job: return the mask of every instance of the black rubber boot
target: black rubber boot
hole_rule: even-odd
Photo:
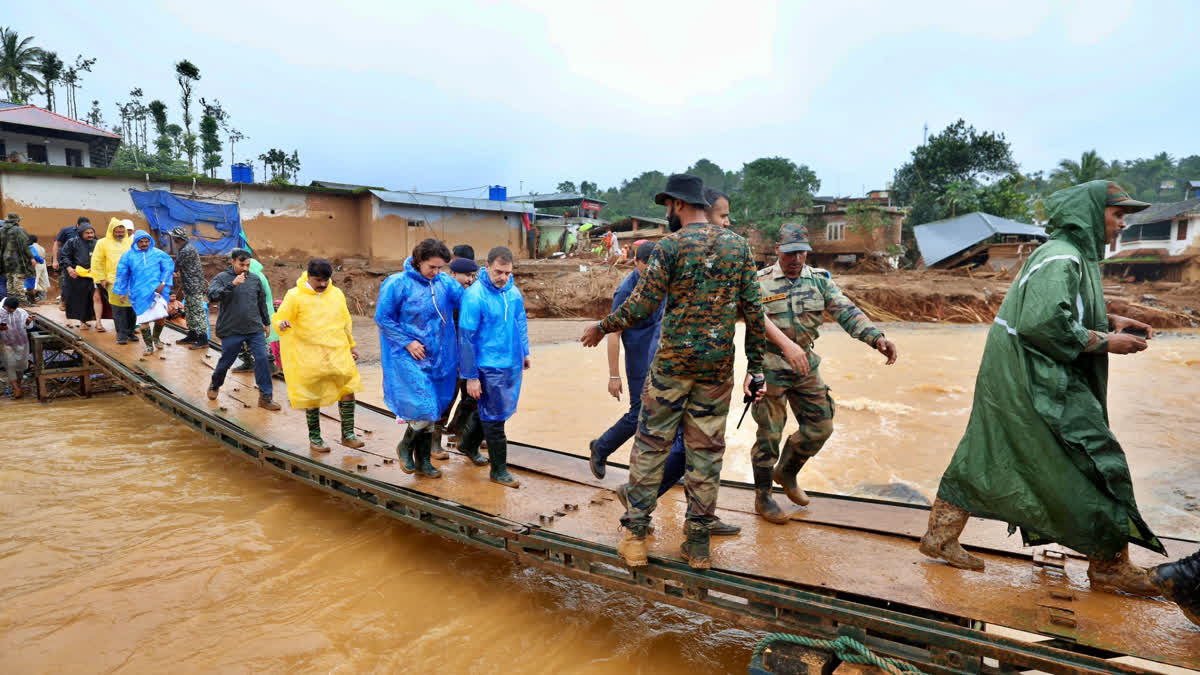
[[[483,429],[477,414],[469,414],[463,423],[458,447],[471,462],[479,467],[489,463],[488,458],[482,455],[478,449],[483,439]]]
[[[404,436],[397,447],[397,453],[401,462],[400,467],[402,471],[408,474],[414,473],[416,469],[413,454],[413,444],[416,433],[411,426],[408,426]]]
[[[684,560],[694,569],[711,569],[710,549],[709,544],[710,534],[708,524],[695,521],[688,520],[685,526],[685,540],[681,546],[681,553]]]
[[[430,430],[418,431],[410,444],[416,461],[417,472],[426,477],[433,478],[440,478],[442,474],[440,470],[433,466],[431,462],[431,453],[433,436]]]
[[[769,522],[777,524],[784,524],[790,521],[789,514],[783,511],[774,500],[772,496],[772,467],[753,466],[753,471],[755,490],[755,510],[758,514]]]
[[[179,340],[177,340],[175,344],[180,345],[194,344],[197,339],[197,334],[193,331],[188,331],[185,337]]]
[[[1170,600],[1178,605],[1185,616],[1195,624],[1200,625],[1200,550],[1198,552],[1180,560],[1159,565],[1150,571],[1151,582]]]
[[[507,471],[507,440],[504,434],[502,421],[484,426],[487,437],[489,458],[491,466],[490,473],[491,480],[502,485],[515,488],[519,487],[519,481]]]

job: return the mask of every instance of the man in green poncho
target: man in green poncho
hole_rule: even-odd
[[[965,433],[943,477],[920,551],[962,569],[983,570],[983,561],[965,552],[957,541],[970,515],[1003,520],[1020,529],[1025,545],[1060,543],[1089,557],[1088,577],[1094,589],[1153,596],[1159,594],[1145,570],[1129,562],[1128,545],[1134,543],[1166,555],[1163,547],[1138,513],[1125,454],[1109,427],[1106,403],[1108,354],[1132,354],[1146,349],[1146,339],[1123,331],[1133,329],[1153,338],[1153,330],[1143,323],[1106,313],[1098,261],[1124,226],[1124,214],[1148,208],[1148,204],[1134,200],[1116,183],[1100,180],[1061,190],[1046,198],[1049,240],[1032,254],[1013,283],[990,329],[977,379],[971,416]]]

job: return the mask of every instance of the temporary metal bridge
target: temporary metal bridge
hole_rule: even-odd
[[[56,373],[46,361],[44,393],[67,390],[63,382],[104,372],[130,391],[271,472],[345,498],[412,525],[525,564],[732,621],[745,627],[829,639],[850,636],[881,656],[901,659],[931,673],[998,673],[1034,669],[1048,672],[1135,673],[1155,671],[1113,659],[1126,656],[1200,670],[1200,632],[1169,602],[1089,591],[1084,558],[1061,547],[1022,548],[997,521],[972,520],[961,541],[987,562],[987,573],[964,572],[923,558],[915,548],[929,514],[924,507],[821,494],[787,526],[767,523],[754,514],[752,486],[724,480],[718,505],[721,519],[744,527],[740,537],[713,539],[713,570],[693,571],[678,555],[686,503],[680,487],[660,499],[649,565],[631,572],[615,553],[621,509],[612,490],[628,478],[623,467],[611,466],[605,481],[593,478],[583,457],[511,442],[508,463],[522,484],[515,490],[489,482],[487,472],[456,453],[440,465],[444,477],[434,480],[401,473],[393,452],[405,429],[386,411],[359,401],[357,425],[367,447],[357,452],[334,444],[330,453],[309,453],[303,413],[289,408],[283,382],[276,385],[276,397],[285,410],[274,414],[258,408],[252,376],[231,374],[217,401],[208,401],[204,390],[217,353],[173,347],[145,358],[138,343],[118,347],[110,334],[74,333],[56,308],[38,307],[34,337],[43,348],[75,359]],[[1164,539],[1173,558],[1194,552],[1197,543]],[[325,419],[327,437],[336,437],[337,419]]]

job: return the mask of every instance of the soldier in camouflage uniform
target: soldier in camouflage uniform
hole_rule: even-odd
[[[724,431],[732,392],[735,324],[739,317],[746,317],[745,348],[749,369],[743,391],[748,393],[751,376],[762,372],[765,327],[755,276],[755,268],[747,241],[735,233],[706,222],[702,180],[684,173],[670,177],[666,190],[655,196],[656,203],[666,205],[671,226],[683,225],[661,240],[632,296],[614,312],[585,331],[582,341],[588,347],[597,345],[605,333],[624,330],[652,315],[666,297],[666,306],[659,347],[642,392],[642,408],[630,464],[629,483],[617,491],[628,511],[620,519],[626,530],[617,551],[630,567],[647,565],[646,534],[656,502],[664,465],[677,431],[682,425],[686,454],[685,490],[688,502],[682,557],[695,569],[709,569],[709,528],[714,519],[725,442]]]
[[[188,331],[186,337],[179,340],[175,344],[188,344],[190,349],[207,349],[208,345],[207,339],[209,328],[204,295],[206,288],[206,281],[201,260],[197,250],[190,242],[186,230],[182,227],[175,227],[169,233],[177,248],[175,266],[179,275],[184,297],[184,311]]]
[[[820,450],[833,431],[834,404],[818,370],[821,358],[812,350],[825,312],[829,313],[851,337],[861,340],[887,357],[887,365],[893,364],[897,357],[897,349],[839,289],[827,271],[806,265],[807,253],[811,250],[806,227],[788,223],[781,228],[777,246],[778,262],[758,272],[757,280],[765,313],[770,322],[800,349],[804,350],[807,358],[798,359],[774,344],[768,344],[765,359],[766,395],[751,408],[758,428],[752,459],[756,490],[756,511],[770,522],[787,522],[788,518],[770,496],[772,479],[784,487],[789,500],[805,506],[810,499],[796,483],[796,476],[805,463]],[[800,428],[788,438],[780,458],[779,446],[789,404]]]
[[[16,299],[21,303],[27,303],[24,285],[25,279],[33,277],[35,273],[28,235],[19,224],[21,219],[17,213],[10,213],[0,228],[0,269],[6,278],[7,295]]]

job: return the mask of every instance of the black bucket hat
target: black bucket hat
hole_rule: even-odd
[[[678,199],[688,204],[708,209],[710,205],[704,196],[704,187],[702,179],[696,176],[684,173],[685,174],[674,174],[669,177],[664,190],[655,195],[654,202],[659,205],[664,205],[667,199]]]

